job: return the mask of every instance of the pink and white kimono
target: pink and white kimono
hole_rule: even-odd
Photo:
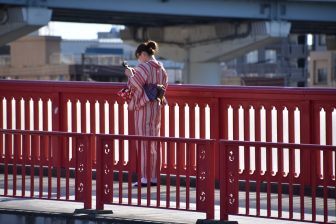
[[[167,88],[168,77],[166,72],[161,63],[155,60],[151,60],[147,62],[139,64],[135,69],[135,74],[129,78],[127,85],[134,93],[129,103],[129,110],[134,110],[135,128],[135,135],[152,136],[159,136],[160,132],[161,114],[161,103],[156,100],[150,101],[145,93],[143,86],[146,84],[160,84]],[[141,153],[141,174],[142,178],[148,177],[147,172],[148,160],[147,156],[148,148],[149,147],[150,156],[150,175],[147,179],[156,180],[157,174],[157,152],[157,145],[154,141],[149,145],[149,142],[141,141],[141,149],[138,148],[138,154]]]

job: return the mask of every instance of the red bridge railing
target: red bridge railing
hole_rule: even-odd
[[[294,88],[259,87],[198,86],[194,85],[170,85],[167,94],[169,105],[162,110],[161,137],[176,137],[254,141],[261,141],[285,143],[335,145],[336,128],[333,124],[336,119],[336,89]],[[115,94],[125,85],[118,83],[68,82],[26,81],[0,80],[0,119],[0,129],[34,130],[110,134],[134,134],[132,112],[126,110],[127,104]],[[295,167],[297,172],[310,164],[312,152],[307,150],[298,155],[304,162],[301,168]],[[68,156],[62,148],[61,164],[69,156],[74,158],[70,162],[70,166],[74,166],[76,153],[72,152]],[[318,157],[316,163],[317,168],[321,174],[322,156],[313,154]],[[265,169],[265,152],[262,152],[262,163],[261,170]],[[192,150],[191,164],[195,165],[195,150]],[[219,164],[217,160],[215,170],[217,179],[219,176]],[[308,184],[311,176],[309,172],[305,172],[305,180]],[[95,166],[96,153],[92,150],[93,166]],[[218,146],[215,144],[215,159],[219,154]],[[270,157],[277,161],[277,154],[273,153]],[[174,153],[172,152],[172,162],[176,163]],[[284,164],[284,169],[289,170],[288,165]],[[332,164],[331,158],[326,162]],[[245,175],[244,171],[239,175]]]
[[[280,150],[276,149],[268,150],[268,145],[252,150],[245,150],[243,146],[239,147],[238,177],[242,180],[248,180],[252,182],[264,181],[274,183],[278,182],[279,175],[257,175],[261,173],[276,173],[280,170],[287,174],[295,172],[295,176],[282,177],[281,181],[302,184],[306,186],[325,185],[331,188],[335,186],[335,151],[314,150],[310,147],[300,150],[306,144],[333,146],[336,141],[336,89],[293,88],[255,87],[202,86],[190,85],[170,85],[167,92],[169,105],[162,109],[161,137],[214,139],[215,167],[215,177],[220,180],[220,151],[218,143],[220,139],[237,141],[254,142],[271,142],[280,144],[297,144],[296,150]],[[96,134],[129,135],[134,133],[132,112],[126,110],[127,104],[116,94],[125,84],[113,83],[63,82],[28,81],[1,80],[0,85],[0,129],[8,130],[45,131],[68,133],[74,132]],[[192,147],[188,156],[185,148],[178,150],[172,150],[165,143],[162,148],[162,154],[170,155],[170,161],[167,156],[161,158],[163,174],[184,174],[184,167],[197,167],[197,147]],[[80,159],[75,147],[68,147],[67,141],[57,143],[58,152],[51,150],[51,155],[61,167],[75,168]],[[21,159],[15,155],[17,150],[8,138],[13,137],[2,137],[0,141],[0,163],[13,163]],[[90,151],[92,165],[95,169],[97,158],[97,148],[92,144]],[[39,150],[26,151],[28,158],[40,158]],[[130,158],[125,155],[125,145],[120,149],[127,165]],[[332,178],[321,179],[325,172],[330,173]],[[136,144],[130,140],[127,144]],[[190,171],[196,173],[196,169]]]
[[[103,209],[105,204],[122,204],[132,206],[137,206],[183,210],[190,211],[205,212],[208,219],[214,219],[214,168],[213,164],[214,158],[214,141],[210,140],[175,138],[113,135],[97,135],[97,189],[96,209]],[[157,186],[151,187],[149,181],[146,188],[142,188],[140,183],[141,175],[140,165],[141,157],[141,153],[137,153],[136,146],[141,147],[142,141],[157,148],[147,149],[147,161],[152,161],[149,157],[153,150],[157,150],[158,154],[158,158],[155,162],[157,171]],[[196,166],[190,163],[193,149],[196,149]],[[150,177],[150,173],[155,164],[148,163],[146,171],[148,177]],[[172,155],[172,151],[176,151],[176,163],[172,163],[173,159]],[[127,143],[134,146],[125,148],[126,154],[123,146]],[[183,158],[180,150],[187,152]],[[167,163],[160,163],[165,156]],[[166,145],[166,150],[162,151],[162,145]],[[134,181],[139,185],[136,187],[132,186]],[[197,181],[193,185],[191,178]],[[118,181],[114,181],[116,173]],[[162,174],[165,169],[165,175]],[[123,156],[127,155],[128,159]]]
[[[87,134],[56,132],[35,131],[13,130],[6,130],[0,129],[0,135],[2,140],[0,147],[4,152],[1,156],[2,161],[0,164],[3,171],[0,175],[2,180],[0,194],[2,196],[25,198],[31,198],[51,200],[66,201],[84,202],[84,208],[89,209],[92,204],[92,174],[91,151],[92,138]],[[71,158],[67,157],[63,160],[63,164],[59,163],[63,152],[61,151],[59,146],[63,144],[63,148],[67,153],[73,147],[76,158],[74,169],[70,166]]]
[[[335,221],[336,213],[336,187],[335,176],[336,146],[331,146],[308,144],[274,143],[260,142],[237,141],[220,140],[220,175],[221,207],[220,216],[222,220],[227,220],[229,215],[240,215],[260,217],[326,223],[331,223]],[[322,175],[320,175],[316,165],[318,160],[318,156],[312,156],[310,166],[306,167],[301,166],[305,164],[295,156],[295,151],[303,152],[307,151],[311,151],[316,155],[322,153]],[[260,166],[261,162],[261,151],[263,147],[266,151],[267,163],[266,171],[262,171]],[[286,150],[289,155],[289,171],[284,171],[283,162],[283,156]],[[244,170],[239,169],[240,146],[243,150],[244,164]],[[280,159],[272,163],[271,155],[272,151],[278,154]],[[305,168],[299,173],[295,172],[295,166],[298,162],[299,167]],[[305,172],[309,172],[312,183],[308,184],[306,180],[307,176]],[[256,164],[256,168],[253,172],[250,168],[252,163]],[[241,181],[245,186],[239,189],[239,181]],[[256,156],[251,158],[252,151],[255,151]],[[328,161],[330,159],[334,161],[330,167]],[[276,172],[271,168],[276,165]],[[243,171],[246,175],[240,175]]]

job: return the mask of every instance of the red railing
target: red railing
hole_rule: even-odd
[[[170,85],[167,94],[169,105],[162,111],[161,136],[166,137],[176,137],[256,141],[279,142],[335,145],[336,127],[331,124],[335,123],[336,89],[292,88],[259,87],[198,86],[194,85]],[[115,94],[125,85],[118,83],[67,82],[26,81],[1,80],[0,85],[0,118],[0,128],[6,129],[56,131],[111,134],[134,134],[132,112],[127,111],[125,102]],[[302,163],[302,169],[308,166],[312,156],[310,151],[304,151],[300,157],[306,164]],[[217,160],[215,170],[217,179],[219,176],[219,164]],[[305,172],[307,183],[311,182],[309,172]],[[313,156],[318,156],[317,167],[321,167],[321,159],[318,154]],[[218,158],[218,146],[215,145],[215,158]],[[96,153],[92,150],[93,165],[95,165],[95,157]],[[66,156],[64,150],[61,162],[65,160]],[[277,154],[271,154],[271,158],[277,159]],[[195,157],[193,156],[191,163],[195,165]],[[73,159],[69,165],[74,166]],[[172,156],[174,164],[176,156]],[[266,164],[261,167],[262,171]],[[195,155],[194,150],[191,155]]]
[[[119,204],[170,209],[184,210],[189,211],[205,212],[208,219],[214,219],[214,168],[213,164],[214,158],[214,141],[210,140],[175,138],[114,135],[113,135],[97,135],[97,190],[96,209],[103,209],[105,204]],[[157,177],[157,186],[151,187],[149,181],[146,188],[142,188],[140,182],[140,169],[141,153],[137,153],[136,148],[141,148],[142,142],[153,145],[159,153],[156,161]],[[191,151],[196,149],[196,166],[190,163],[192,155]],[[150,177],[150,173],[155,164],[148,163],[146,171],[148,177]],[[151,161],[149,157],[153,149],[147,148],[147,161]],[[173,159],[173,151],[176,151],[176,163],[172,163]],[[133,187],[131,183],[136,180],[139,187]],[[191,182],[191,177],[197,182],[195,187]],[[118,174],[118,181],[114,181],[114,174]],[[136,179],[131,179],[134,174]],[[113,186],[118,186],[117,191]],[[162,148],[167,149],[161,152]],[[165,175],[162,174],[165,169]],[[126,145],[132,147],[124,147]]]
[[[0,194],[3,196],[36,198],[40,199],[84,202],[84,208],[91,209],[92,185],[92,172],[90,144],[92,143],[90,135],[82,134],[59,132],[32,131],[14,130],[4,130],[0,129],[0,137],[2,140],[0,148],[4,150],[1,159],[2,159],[3,173],[0,174],[3,178],[3,190]],[[66,157],[61,165],[60,160],[62,153],[59,146],[62,144],[64,150],[68,153],[72,147],[76,155],[75,170],[70,165],[71,157]]]
[[[167,92],[169,105],[162,109],[161,137],[214,139],[218,143],[220,139],[229,140],[237,140],[249,142],[272,142],[280,144],[315,145],[335,145],[336,139],[336,129],[335,125],[336,117],[336,89],[291,88],[259,87],[198,86],[193,85],[170,85]],[[64,132],[75,132],[97,134],[128,135],[134,133],[132,112],[127,111],[125,102],[115,94],[125,85],[113,83],[61,82],[27,81],[2,80],[0,84],[0,129],[7,129]],[[307,186],[314,186],[322,183],[331,188],[335,186],[335,178],[321,180],[325,171],[335,176],[335,152],[329,151],[323,153],[309,147],[303,151],[299,146],[289,153],[284,150],[268,150],[266,146],[257,151],[244,150],[244,146],[239,148],[238,177],[242,180],[258,183],[266,182],[275,183],[279,182],[279,175],[259,175],[259,173],[277,173],[279,169],[287,173],[295,172],[295,177],[290,175],[282,178],[282,183],[303,184]],[[170,162],[166,156],[161,158],[161,164],[171,164],[172,169],[166,169],[164,165],[161,172],[167,175],[185,174],[185,167],[197,167],[196,153],[196,147],[190,149],[190,157],[188,162],[186,150],[172,150],[164,145],[161,150],[163,155],[169,155]],[[59,166],[74,168],[78,162],[76,147],[67,147],[67,143],[63,141],[57,147],[61,155],[51,154]],[[9,150],[4,147],[0,147],[1,163],[4,163],[5,153],[9,163],[15,156],[15,147],[8,142]],[[214,144],[215,154],[214,162],[216,178],[219,179],[220,167],[220,155],[219,144]],[[95,168],[97,151],[94,143],[90,148],[93,168]],[[26,153],[32,158],[38,158],[38,151],[34,150]],[[123,169],[127,170],[128,159],[126,156]],[[0,138],[0,146],[4,145],[5,138]],[[259,160],[253,163],[247,158],[255,158]],[[292,153],[298,161],[293,163]]]
[[[51,200],[84,202],[84,209],[92,209],[92,197],[96,194],[96,209],[100,210],[104,208],[104,204],[120,204],[201,212],[205,212],[209,220],[214,218],[214,144],[213,140],[156,137],[113,135],[104,135],[58,132],[14,130],[6,130],[0,129],[0,136],[3,140],[0,146],[4,151],[2,157],[3,163],[0,164],[3,168],[2,178],[4,183],[0,188],[0,195],[8,197],[31,198]],[[141,193],[141,185],[135,189],[132,185],[132,176],[137,175],[136,180],[140,181],[140,166],[141,154],[137,155],[136,148],[140,146],[142,141],[152,144],[156,144],[158,152],[157,169],[157,184],[155,196],[152,196],[153,190],[148,184],[146,192]],[[91,153],[93,148],[97,149],[96,180],[92,178],[93,172]],[[196,166],[190,163],[192,155],[191,150],[196,150]],[[66,151],[66,160],[60,163],[62,154],[61,147]],[[172,151],[177,151],[176,163],[172,163]],[[70,165],[70,161],[74,161],[75,165],[74,170]],[[114,182],[119,187],[116,192],[113,186]],[[96,181],[96,189],[92,189],[93,181]],[[148,173],[153,164],[148,164]],[[115,181],[114,173],[118,175],[117,181]],[[151,200],[155,200],[156,204],[154,206]],[[127,181],[123,179],[127,174]],[[122,194],[126,190],[128,194]],[[164,170],[166,175],[162,176]],[[174,196],[172,192],[177,192]]]
[[[227,220],[229,215],[241,215],[270,218],[317,222],[324,223],[331,223],[336,221],[336,185],[335,176],[336,146],[327,146],[308,144],[270,143],[262,142],[235,141],[221,140],[220,145],[220,175],[221,207],[220,216],[222,220]],[[297,151],[304,152],[308,150],[323,156],[322,175],[316,168],[318,157],[314,156],[311,158],[310,165],[299,173],[295,173],[295,164],[299,163],[299,167],[302,167],[303,161],[298,159],[295,155]],[[267,163],[267,167],[265,171],[261,171],[261,151],[263,147],[266,151]],[[244,171],[239,169],[240,146],[243,150],[244,164]],[[273,164],[270,156],[273,150],[281,158]],[[289,169],[286,173],[284,169],[284,157],[286,154],[289,158]],[[312,183],[307,186],[305,178],[308,171],[311,176]],[[239,181],[243,181],[244,185],[244,189],[239,189]],[[251,164],[255,164],[256,170],[251,170]],[[241,172],[246,172],[245,175],[240,175]],[[331,167],[328,160],[332,160]],[[276,172],[272,167],[276,166]]]

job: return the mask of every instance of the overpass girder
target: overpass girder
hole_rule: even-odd
[[[2,9],[2,17],[0,25],[0,46],[1,46],[12,41],[30,33],[38,29],[43,26],[47,25],[51,18],[52,12],[50,9],[43,8],[29,7],[16,7],[14,8]]]
[[[160,43],[160,55],[173,60],[183,62],[187,61],[194,62],[212,62],[221,59],[233,58],[245,53],[263,46],[270,43],[278,40],[283,37],[287,37],[290,31],[290,23],[278,21],[260,22],[225,23],[219,23],[203,25],[179,26],[175,26],[159,28],[136,28],[134,27],[128,28],[121,33],[122,40],[131,41],[135,44],[149,39],[152,39]]]

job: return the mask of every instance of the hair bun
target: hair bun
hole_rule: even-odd
[[[147,44],[148,48],[153,50],[155,53],[158,49],[158,44],[154,41],[148,41]]]

